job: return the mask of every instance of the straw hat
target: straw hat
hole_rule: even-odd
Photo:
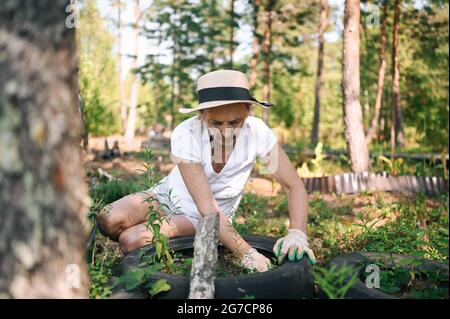
[[[189,113],[205,109],[228,104],[237,103],[244,103],[255,104],[267,108],[268,108],[274,105],[265,101],[258,101],[250,94],[247,76],[242,72],[231,70],[218,70],[205,74],[199,78],[197,82],[198,106],[194,108],[181,108],[178,110],[182,113]]]

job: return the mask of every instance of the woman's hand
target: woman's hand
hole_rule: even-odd
[[[287,255],[290,261],[301,260],[305,254],[308,257],[311,264],[315,264],[316,260],[315,256],[313,252],[309,247],[307,235],[301,231],[297,229],[288,229],[288,235],[279,239],[275,244],[273,248],[273,251],[276,257],[278,257],[278,262],[281,263]]]
[[[243,256],[240,261],[240,265],[245,268],[251,271],[255,271],[262,272],[269,270],[269,269],[271,265],[270,260],[263,255],[257,252],[258,251],[254,248],[250,248]]]

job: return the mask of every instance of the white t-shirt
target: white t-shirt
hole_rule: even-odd
[[[256,162],[256,159],[265,157],[277,142],[277,138],[274,132],[259,118],[252,116],[246,118],[242,128],[236,138],[235,146],[225,165],[219,173],[213,171],[212,162],[210,136],[206,124],[196,116],[181,122],[174,130],[171,139],[171,153],[175,156],[184,160],[201,163],[209,183],[213,195],[222,211],[231,219],[238,207],[244,191],[245,185]],[[158,198],[171,208],[168,214],[181,214],[186,216],[196,227],[201,216],[182,178],[177,165],[175,166],[168,176],[164,177],[159,184],[151,189],[158,194]]]

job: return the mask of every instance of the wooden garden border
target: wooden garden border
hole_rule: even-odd
[[[416,193],[422,192],[428,195],[434,195],[449,191],[449,181],[443,177],[438,177],[404,176],[390,176],[386,173],[376,174],[374,173],[364,172],[362,173],[346,173],[328,176],[307,178],[302,178],[306,188],[307,192],[333,193],[344,194],[359,193],[365,191],[411,192]]]

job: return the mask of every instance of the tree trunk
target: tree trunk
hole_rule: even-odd
[[[172,131],[174,128],[174,117],[175,93],[175,79],[174,72],[172,72],[171,79],[171,89],[170,108],[170,121],[169,126]]]
[[[379,120],[383,96],[383,91],[385,75],[386,63],[386,34],[387,14],[388,2],[389,1],[385,0],[383,6],[383,21],[381,26],[380,43],[380,63],[378,75],[377,92],[374,110],[374,114],[372,119],[371,124],[366,137],[366,142],[369,146],[374,138],[376,138],[378,131],[378,124]]]
[[[16,0],[0,6],[0,205],[0,298],[84,298],[88,296],[88,278],[86,268],[85,247],[88,197],[83,172],[80,144],[81,125],[77,107],[78,88],[75,31],[71,24],[75,13],[65,13],[69,1],[61,0],[46,0],[34,1]]]
[[[169,126],[172,131],[174,128],[175,106],[176,95],[175,88],[176,90],[175,83],[176,79],[175,72],[175,65],[177,61],[177,56],[176,41],[174,42],[172,53],[173,51],[173,60],[171,68],[171,87],[170,108],[170,121]]]
[[[219,221],[220,223],[219,213],[216,212],[205,216],[201,219],[198,230],[196,233],[194,243],[194,254],[191,271],[190,282],[190,290],[189,299],[214,299],[215,288],[214,283],[216,276],[216,270],[218,258],[217,248],[219,235]]]
[[[89,136],[85,118],[84,107],[84,103],[80,94],[78,94],[78,107],[80,115],[82,130],[82,146],[83,150],[88,150],[89,140]]]
[[[394,160],[395,158],[395,152],[396,144],[395,131],[396,133],[395,127],[396,117],[395,113],[395,110],[392,106],[391,108],[391,117],[390,136],[390,154],[391,160]]]
[[[230,62],[230,69],[233,69],[233,64],[234,44],[234,10],[235,0],[230,0],[230,48],[229,46],[230,52],[229,51],[230,58],[229,56]]]
[[[125,134],[126,129],[127,117],[127,107],[124,101],[125,94],[124,93],[124,86],[122,64],[122,40],[121,31],[122,23],[121,19],[122,13],[122,4],[121,0],[117,0],[118,12],[117,28],[118,36],[117,34],[118,43],[118,63],[119,85],[119,103],[121,118],[121,124],[122,130]]]
[[[392,98],[393,109],[395,130],[395,142],[397,147],[402,147],[404,143],[403,119],[401,103],[400,88],[400,70],[398,49],[399,41],[399,26],[400,22],[401,0],[395,0],[395,12],[394,16],[393,37],[392,60],[392,89],[393,93]]]
[[[360,72],[359,68],[360,58],[359,51],[360,43],[359,32],[360,10],[360,0],[345,0],[344,23],[343,56],[343,83],[342,81],[345,135],[352,171],[357,172],[368,171],[370,167],[369,153],[367,145],[365,142],[364,130],[362,120],[362,112],[360,102]]]
[[[319,133],[320,111],[320,92],[323,79],[322,80],[323,67],[324,45],[324,36],[325,30],[327,26],[327,15],[328,7],[327,0],[321,0],[320,5],[319,31],[319,37],[318,60],[317,75],[316,79],[315,88],[314,116],[313,121],[313,126],[311,136],[311,141],[312,145],[317,145],[319,138]]]
[[[135,131],[137,115],[138,94],[139,86],[139,79],[136,74],[132,74],[132,82],[130,103],[128,117],[128,121],[125,134],[125,140],[129,141],[133,140],[135,136]],[[139,56],[139,47],[140,25],[141,15],[140,4],[140,0],[136,0],[135,5],[135,19],[136,23],[135,28],[135,56],[132,67],[134,69],[138,68]]]
[[[156,121],[159,122],[160,120],[160,112],[161,104],[160,106],[161,100],[161,85],[159,79],[156,82],[154,89],[155,93],[155,103],[154,110],[156,117]]]
[[[262,91],[263,95],[263,99],[266,101],[270,101],[270,68],[271,56],[272,34],[272,14],[273,2],[272,0],[268,0],[265,11],[265,19],[266,19],[264,35],[264,49],[265,53],[264,70],[264,82]],[[263,120],[267,125],[269,121],[269,109],[265,108],[263,112]]]
[[[259,55],[259,49],[258,26],[258,15],[260,3],[260,0],[254,0],[253,2],[252,0],[253,6],[253,36],[252,49],[251,68],[250,83],[249,83],[251,91],[255,86],[257,82],[257,66]]]

